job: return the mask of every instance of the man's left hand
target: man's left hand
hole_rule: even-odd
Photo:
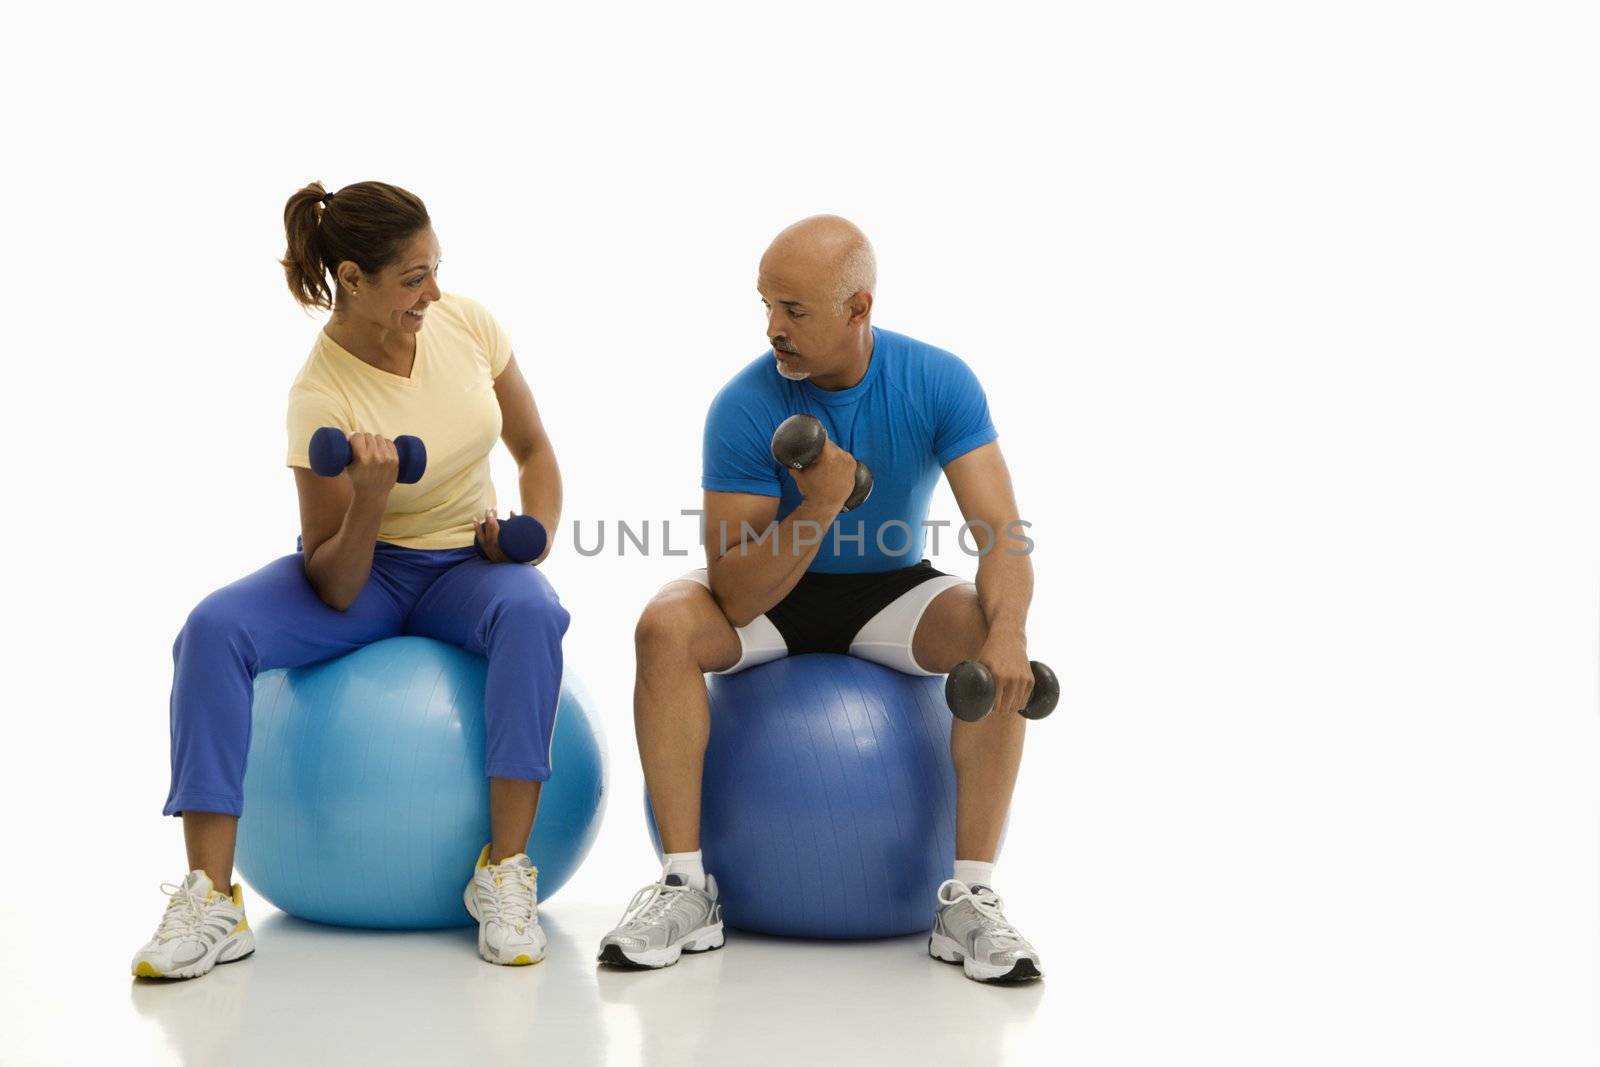
[[[976,657],[995,676],[996,696],[992,712],[1016,713],[1027,705],[1032,693],[1034,675],[1027,655],[1024,634],[992,634]]]

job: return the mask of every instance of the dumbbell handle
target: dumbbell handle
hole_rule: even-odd
[[[344,431],[336,427],[321,427],[311,437],[308,453],[312,469],[321,476],[333,477],[343,472],[353,461],[353,451]],[[412,435],[402,435],[394,439],[399,461],[398,483],[412,484],[420,480],[426,470],[426,449],[420,438]]]
[[[797,414],[784,420],[774,432],[769,446],[775,460],[785,467],[802,470],[812,465],[821,454],[828,440],[826,431],[819,419],[811,415]],[[856,463],[854,488],[842,507],[842,511],[848,511],[864,503],[873,490],[873,474],[866,464],[858,459]]]
[[[988,714],[995,700],[996,686],[992,672],[980,662],[968,659],[949,672],[945,689],[947,704],[954,715],[964,721],[976,722]],[[1060,694],[1059,682],[1053,670],[1041,662],[1029,661],[1034,677],[1032,695],[1027,706],[1019,711],[1024,717],[1037,720],[1050,715],[1058,703]]]

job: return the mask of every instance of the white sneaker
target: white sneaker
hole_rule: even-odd
[[[470,915],[479,922],[478,944],[480,956],[490,963],[514,966],[535,964],[543,960],[547,939],[537,918],[537,870],[527,855],[520,853],[494,865],[489,864],[489,848],[486,844],[478,858],[474,875],[464,891],[464,903]]]
[[[630,902],[618,926],[602,939],[599,962],[623,968],[662,968],[675,964],[683,953],[697,953],[721,948],[725,941],[715,878],[707,874],[705,890],[701,890],[687,884],[681,875],[673,873],[638,891]]]
[[[171,898],[155,935],[136,954],[132,962],[133,976],[152,978],[194,978],[209,972],[215,964],[232,962],[250,955],[255,950],[255,940],[244,914],[241,885],[233,885],[231,895],[216,892],[211,881],[203,870],[194,870],[179,885],[163,884],[162,889]]]
[[[931,957],[950,963],[960,963],[967,977],[980,982],[1014,983],[1038,979],[1044,975],[1041,956],[1005,917],[1002,899],[986,886],[971,887],[951,878],[940,885],[938,892],[938,905],[928,948]]]

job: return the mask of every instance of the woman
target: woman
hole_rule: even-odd
[[[485,700],[492,839],[480,855],[464,896],[479,924],[479,952],[490,963],[523,964],[541,960],[546,940],[536,918],[536,873],[525,852],[549,758],[568,615],[540,571],[509,562],[501,549],[488,456],[499,436],[517,460],[522,508],[549,530],[557,529],[562,491],[556,460],[505,333],[481,304],[438,288],[439,245],[421,199],[384,182],[362,182],[329,194],[316,182],[291,196],[285,209],[288,250],[283,262],[291,292],[304,307],[332,310],[290,392],[288,461],[297,482],[301,527],[300,550],[207,597],[190,615],[174,647],[175,673],[171,704],[173,778],[165,814],[182,816],[190,874],[174,887],[159,929],[132,961],[135,975],[194,978],[255,949],[232,868],[249,737],[253,679],[260,670],[314,663],[388,637],[409,633],[447,641],[488,658]],[[308,443],[324,425],[347,432],[352,460],[342,475],[324,478],[309,470]],[[399,458],[393,438],[418,435],[427,450],[426,472],[416,484],[397,484]]]

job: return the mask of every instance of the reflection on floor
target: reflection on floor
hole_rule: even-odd
[[[478,960],[471,930],[400,934],[329,928],[274,914],[258,924],[258,954],[191,982],[130,981],[132,1008],[155,1027],[159,1058],[185,1064],[464,1063],[486,1055],[502,1061],[570,1065],[720,1063],[985,1063],[1041,1060],[1048,1045],[1041,1008],[1049,982],[993,988],[965,980],[959,969],[928,958],[923,937],[852,943],[796,942],[731,932],[725,949],[688,958],[665,972],[627,972],[595,967],[596,944],[616,916],[592,907],[570,906],[542,913],[550,941],[547,959],[537,967],[499,968]]]

